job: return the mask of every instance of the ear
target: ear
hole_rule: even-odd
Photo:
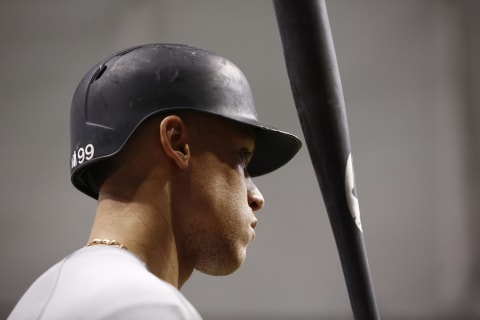
[[[182,119],[175,115],[170,115],[163,119],[160,124],[160,138],[162,146],[167,156],[171,158],[177,165],[180,169],[184,169],[188,167],[191,154],[187,143],[188,137],[187,129]]]

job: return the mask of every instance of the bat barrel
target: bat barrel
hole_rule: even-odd
[[[356,195],[353,167],[351,160],[350,141],[343,92],[325,2],[320,0],[273,0],[285,58],[286,65],[293,96],[308,149],[320,187],[338,250],[353,313],[355,319],[379,319],[367,258]]]

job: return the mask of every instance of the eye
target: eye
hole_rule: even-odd
[[[240,151],[240,159],[243,167],[246,169],[252,157],[253,153],[248,150],[249,149],[243,148]]]

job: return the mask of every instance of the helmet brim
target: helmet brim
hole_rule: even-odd
[[[289,133],[267,126],[256,124],[258,125],[253,125],[255,133],[255,151],[247,169],[251,177],[255,177],[270,173],[280,168],[292,159],[298,152],[302,145],[300,139]]]

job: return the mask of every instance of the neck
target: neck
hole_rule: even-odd
[[[146,265],[149,270],[159,278],[179,288],[186,282],[193,272],[193,268],[186,268],[180,265],[179,257],[169,211],[168,206],[158,207],[146,202],[131,200],[127,202],[115,200],[111,195],[103,193],[99,199],[96,215],[90,236],[89,242],[95,239],[114,239],[125,246],[131,252],[137,255]]]

